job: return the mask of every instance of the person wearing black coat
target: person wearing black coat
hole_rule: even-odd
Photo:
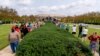
[[[23,34],[24,37],[28,32],[28,30],[26,26],[24,25],[21,30],[21,31]]]
[[[83,29],[82,25],[79,25],[79,32],[78,37],[81,37],[82,33],[82,29]]]

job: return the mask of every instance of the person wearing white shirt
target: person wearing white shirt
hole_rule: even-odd
[[[88,30],[86,26],[82,31],[82,41],[85,41],[88,33]]]
[[[76,25],[73,25],[72,30],[72,34],[76,34]]]

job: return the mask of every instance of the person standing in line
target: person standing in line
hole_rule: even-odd
[[[85,41],[88,34],[88,31],[87,27],[84,27],[82,31],[82,42]]]
[[[68,23],[66,26],[66,29],[69,33],[70,26]]]
[[[36,22],[34,24],[34,28],[37,29],[39,27],[37,25],[39,24]]]
[[[23,34],[22,29],[24,28],[24,24],[21,24],[20,28],[21,36],[21,40],[23,38]]]
[[[19,33],[20,33],[20,27],[19,29],[18,25],[16,25],[15,30],[16,31]]]
[[[24,37],[28,32],[28,30],[25,24],[21,30],[21,31],[23,34]]]
[[[98,44],[97,40],[98,40],[97,32],[94,33],[87,38],[90,40],[90,47],[93,52],[93,54],[95,54],[97,47],[97,42]]]
[[[35,23],[33,23],[32,28],[32,30],[35,30]]]
[[[76,25],[73,25],[72,30],[72,34],[76,34]]]
[[[32,26],[30,22],[27,26],[28,32],[31,32],[32,30]]]
[[[61,23],[60,28],[63,29],[64,29],[64,23]]]
[[[82,35],[82,30],[83,28],[81,23],[79,26],[79,32],[78,37],[81,37]]]
[[[8,38],[12,52],[15,53],[16,52],[16,48],[18,45],[20,38],[20,36],[18,32],[17,32],[13,29],[11,29],[11,33],[10,31]]]

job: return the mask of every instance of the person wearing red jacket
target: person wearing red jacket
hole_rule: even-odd
[[[20,32],[20,27],[19,29],[18,25],[14,25],[13,27],[12,25],[12,29],[13,29],[18,32]]]
[[[92,50],[94,54],[96,51],[98,41],[96,40],[98,40],[98,36],[96,32],[94,33],[87,38],[90,40],[90,47]]]
[[[18,31],[16,32],[20,33],[20,29],[16,24],[15,31]]]

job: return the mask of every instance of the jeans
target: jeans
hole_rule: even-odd
[[[18,41],[16,41],[11,43],[10,42],[10,46],[13,53],[17,52],[16,51],[16,47],[18,46]]]

